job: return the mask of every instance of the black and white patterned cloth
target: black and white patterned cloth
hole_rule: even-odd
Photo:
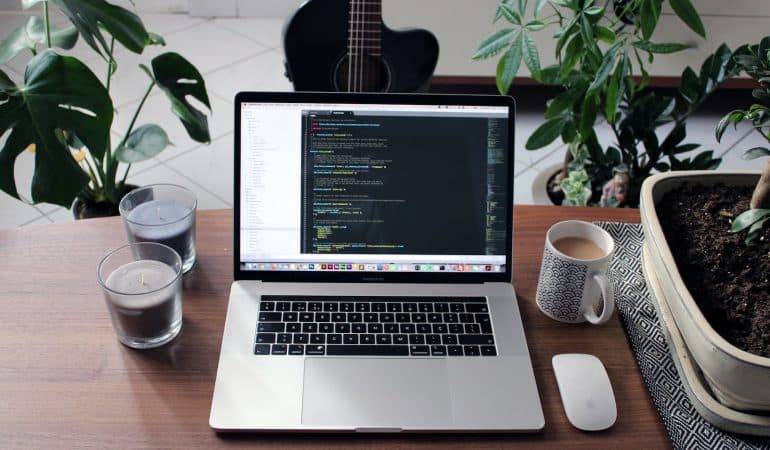
[[[641,252],[643,240],[642,225],[610,222],[595,222],[609,232],[616,241],[616,253],[610,268],[610,277],[615,287],[616,305],[646,386],[667,430],[675,449],[770,449],[770,440],[733,434],[714,427],[699,415],[689,399],[679,377],[648,290],[641,266]]]

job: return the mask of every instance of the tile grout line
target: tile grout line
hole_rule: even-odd
[[[213,19],[211,19],[212,23],[213,24],[221,28],[239,35],[251,41],[261,45],[269,49],[274,49],[283,47],[280,45],[275,47],[270,44],[268,44],[259,41],[246,34],[234,29],[229,28]]]
[[[183,173],[172,166],[161,163],[164,167],[180,176],[197,186],[204,191],[219,200],[223,203],[228,207],[232,208],[233,206],[231,202],[227,201],[221,197],[217,194],[211,191]]]

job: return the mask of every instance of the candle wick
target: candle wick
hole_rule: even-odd
[[[159,219],[163,220],[163,216],[162,218],[160,211],[160,207],[156,208],[156,213]]]
[[[144,281],[144,277],[143,273],[140,273],[140,284],[144,286],[146,286],[145,282]]]

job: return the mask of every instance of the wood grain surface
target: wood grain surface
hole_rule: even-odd
[[[534,297],[545,231],[552,223],[569,218],[639,222],[638,210],[517,206],[515,210],[514,281],[546,419],[545,431],[537,434],[380,435],[216,434],[207,426],[232,273],[232,210],[199,211],[197,230],[198,264],[184,279],[184,326],[182,334],[168,346],[148,351],[134,351],[117,342],[96,278],[96,266],[103,255],[126,242],[120,218],[85,220],[73,223],[31,226],[0,232],[0,448],[216,448],[220,447],[305,448],[413,448],[417,447],[448,448],[554,447],[565,448],[659,448],[671,445],[646,390],[617,314],[605,326],[567,325],[549,319],[537,310]],[[587,433],[571,428],[564,415],[550,362],[552,355],[568,352],[595,353],[606,366],[615,391],[619,414],[615,426],[606,432]]]

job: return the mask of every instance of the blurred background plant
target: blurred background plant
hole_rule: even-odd
[[[23,86],[16,86],[6,73],[0,69],[0,136],[5,138],[0,144],[0,189],[20,200],[53,203],[69,208],[75,199],[104,211],[106,215],[117,214],[117,205],[126,190],[126,181],[131,164],[154,157],[170,144],[167,133],[157,124],[137,125],[137,120],[147,98],[156,87],[163,91],[171,104],[171,111],[183,124],[190,138],[198,142],[210,142],[208,120],[201,107],[193,104],[191,98],[210,111],[209,100],[201,74],[188,60],[173,52],[162,53],[151,60],[150,65],[140,64],[136,75],[148,77],[147,89],[120,141],[113,147],[110,136],[114,110],[110,93],[111,81],[119,67],[114,57],[117,43],[139,55],[149,46],[166,44],[161,36],[147,31],[141,19],[134,12],[101,0],[21,0],[25,10],[41,3],[42,17],[31,17],[26,24],[11,32],[0,44],[0,64],[4,64],[25,51],[32,56],[26,65]],[[17,188],[14,172],[15,160],[26,148],[35,152],[35,165],[30,187],[31,199],[22,198]],[[80,59],[58,53],[55,47],[65,50],[73,48],[79,37],[104,61],[104,81],[100,80]],[[72,24],[68,28],[56,28],[51,24],[49,5],[55,5]],[[119,163],[127,164],[120,174]]]
[[[496,77],[498,92],[507,93],[523,62],[538,83],[562,86],[563,91],[547,102],[544,123],[527,139],[526,148],[532,150],[543,148],[559,138],[567,145],[563,168],[554,178],[552,200],[564,196],[562,203],[568,205],[637,206],[642,181],[654,171],[716,168],[720,162],[709,150],[687,157],[682,156],[699,148],[698,144],[685,144],[687,119],[718,86],[735,73],[731,50],[723,45],[705,61],[698,75],[689,67],[683,72],[681,85],[674,96],[661,95],[648,88],[648,65],[653,63],[655,55],[687,50],[688,44],[676,42],[657,42],[653,40],[664,0],[534,0],[503,0],[498,7],[493,21],[505,18],[509,26],[494,32],[481,42],[473,58],[482,59],[499,56]],[[667,0],[680,20],[696,34],[705,37],[705,28],[690,0]],[[554,27],[556,64],[542,68],[538,49],[531,34]],[[600,143],[594,128],[600,117],[612,128],[615,143],[605,146]],[[665,124],[674,124],[662,140],[655,131]],[[588,176],[570,176],[572,172],[582,172]],[[584,195],[587,188],[592,192],[590,196]]]
[[[745,51],[740,52],[733,58],[740,70],[744,71],[760,85],[752,91],[752,96],[756,102],[750,106],[748,110],[734,110],[727,114],[721,119],[716,128],[716,138],[719,142],[728,126],[732,124],[736,127],[741,121],[749,121],[757,132],[770,144],[770,36],[762,39],[759,44],[747,46]],[[767,159],[750,201],[750,209],[736,217],[730,231],[739,232],[748,229],[746,240],[747,245],[759,236],[763,226],[770,224],[770,160]],[[770,149],[766,147],[754,147],[746,151],[743,155],[744,159],[753,159],[770,156]]]

